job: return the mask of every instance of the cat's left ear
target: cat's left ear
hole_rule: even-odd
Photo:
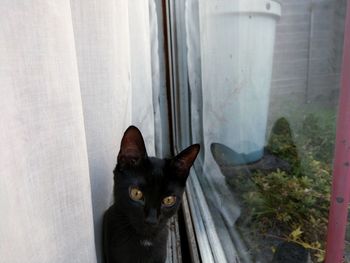
[[[138,166],[141,162],[147,158],[147,154],[144,141],[141,133],[139,129],[134,126],[130,126],[125,132],[121,142],[120,150],[118,156],[118,164],[120,168],[129,167],[133,167]]]
[[[190,169],[194,162],[198,154],[200,149],[200,145],[198,144],[194,144],[185,149],[172,159],[172,164],[175,170],[177,175],[185,180],[186,180],[189,173]]]

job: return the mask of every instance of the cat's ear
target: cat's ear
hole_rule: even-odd
[[[118,165],[120,168],[138,166],[141,162],[147,158],[147,154],[144,141],[141,133],[138,128],[134,126],[130,126],[125,132],[122,139],[120,149],[118,156]]]
[[[177,175],[185,180],[186,180],[189,173],[190,169],[194,162],[198,154],[200,149],[200,145],[198,144],[194,144],[185,149],[172,159],[172,163],[173,167],[175,170]]]

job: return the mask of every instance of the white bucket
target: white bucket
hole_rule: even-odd
[[[200,14],[201,59],[202,75],[203,103],[203,130],[206,149],[213,143],[220,143],[245,156],[244,162],[252,162],[258,160],[262,157],[265,143],[272,69],[275,34],[276,22],[281,13],[281,7],[278,2],[266,0],[199,0]]]

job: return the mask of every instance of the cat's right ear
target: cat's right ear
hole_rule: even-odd
[[[141,133],[138,128],[134,126],[130,126],[125,132],[122,139],[117,161],[118,161],[118,168],[134,167],[139,165],[144,160],[147,158],[147,154],[144,141]]]
[[[194,162],[200,150],[200,146],[199,144],[195,144],[188,147],[173,158],[171,164],[172,166],[175,170],[178,177],[179,179],[180,177],[183,182],[185,182],[188,176],[190,169]]]

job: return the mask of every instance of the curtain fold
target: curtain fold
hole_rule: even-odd
[[[136,1],[128,1],[129,10],[128,15],[129,15],[130,49],[130,67],[132,91],[132,108],[131,106],[132,123],[140,128],[142,131],[148,153],[151,157],[155,154],[154,137],[154,116],[153,97],[152,82],[151,59],[151,49],[150,22],[148,0]]]
[[[123,131],[131,124],[137,125],[144,134],[149,154],[154,155],[154,121],[153,97],[157,96],[152,89],[151,66],[152,62],[148,0],[126,1],[63,0],[54,2],[41,0],[21,1],[5,0],[0,7],[0,207],[0,263],[42,263],[77,262],[88,263],[101,262],[101,226],[103,213],[112,202],[113,172]]]
[[[95,232],[95,238],[97,257],[101,259],[101,229],[103,214],[112,201],[113,173],[122,133],[131,122],[131,101],[130,61],[128,7],[127,1],[106,1],[77,0],[71,1],[73,24],[77,54],[80,84],[84,114],[84,118],[89,164]]]
[[[35,0],[25,3],[10,0],[2,2],[0,9],[0,110],[1,114],[0,123],[1,144],[0,151],[0,263],[41,262],[96,262],[94,246],[90,186],[87,153],[80,91],[69,1],[61,1],[57,4],[41,0]]]

